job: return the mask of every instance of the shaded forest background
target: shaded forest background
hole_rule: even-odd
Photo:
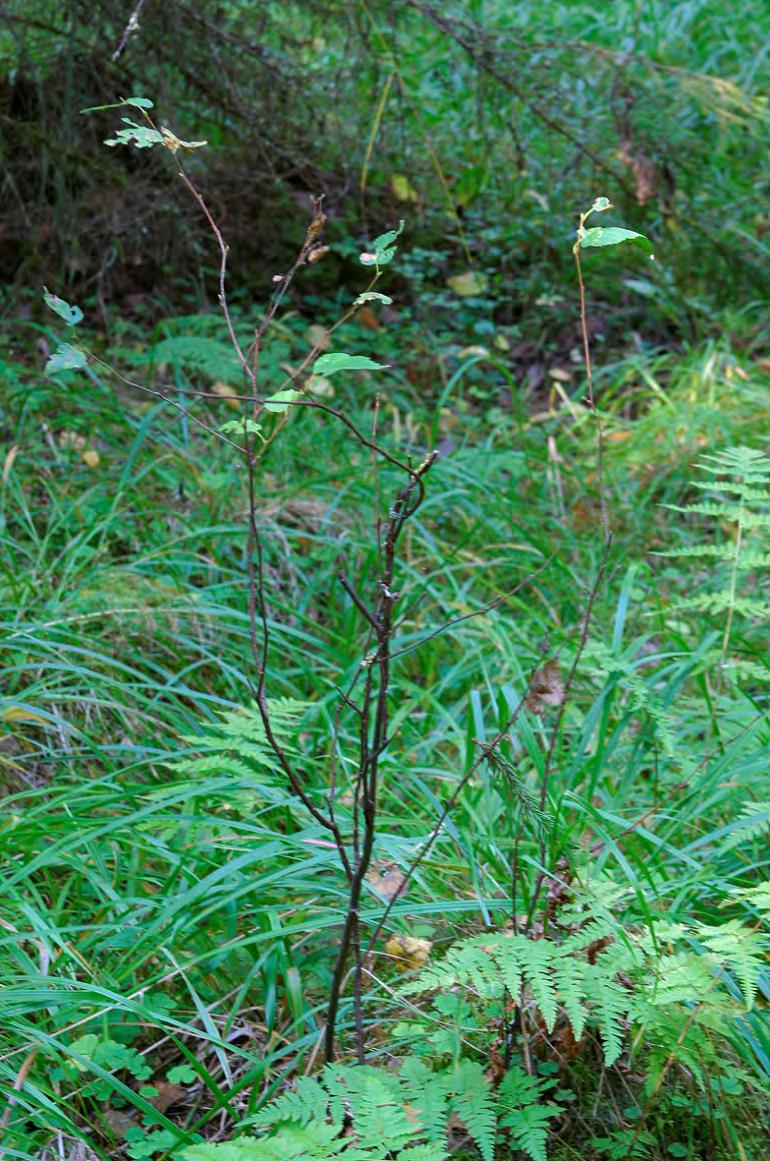
[[[768,17],[761,3],[742,5],[740,19],[710,4],[554,5],[546,15],[526,5],[336,4],[145,4],[139,8],[139,30],[126,34],[125,4],[75,3],[5,6],[2,33],[6,68],[2,96],[4,184],[0,277],[23,286],[47,281],[94,298],[105,318],[107,300],[133,308],[210,303],[211,242],[203,219],[170,169],[164,174],[147,154],[110,155],[100,148],[105,118],[81,116],[81,109],[129,95],[150,95],[168,122],[210,145],[193,168],[229,239],[233,283],[243,295],[265,294],[271,274],[290,264],[304,230],[310,198],[324,195],[332,251],[313,285],[319,296],[333,294],[351,278],[356,241],[406,216],[411,255],[403,286],[412,310],[433,313],[432,292],[445,290],[445,277],[470,265],[492,275],[496,322],[519,326],[529,340],[544,326],[563,327],[570,311],[536,308],[537,298],[560,284],[568,268],[573,209],[589,191],[608,189],[627,224],[650,234],[664,259],[659,271],[607,292],[619,297],[613,325],[628,332],[646,318],[646,339],[683,339],[705,331],[718,310],[744,311],[767,291],[767,114],[761,29]]]

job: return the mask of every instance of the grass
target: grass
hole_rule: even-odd
[[[181,424],[171,410],[116,397],[96,382],[83,399],[73,381],[50,428],[42,427],[33,389],[6,401],[22,449],[6,474],[2,499],[2,615],[5,650],[2,757],[3,977],[0,1086],[6,1106],[3,1147],[10,1156],[40,1157],[53,1141],[83,1141],[105,1157],[129,1142],[137,1158],[231,1131],[295,1073],[313,1069],[346,886],[324,831],[282,791],[274,770],[229,765],[226,752],[205,766],[178,762],[201,751],[187,740],[252,698],[244,576],[244,483],[228,451]],[[700,349],[683,358],[634,356],[603,371],[609,433],[608,477],[617,539],[610,574],[556,746],[548,866],[564,856],[620,893],[614,915],[626,931],[668,920],[690,925],[745,912],[728,893],[766,878],[768,739],[762,691],[720,691],[701,661],[718,627],[679,623],[666,611],[682,584],[680,568],[642,550],[699,534],[660,506],[688,495],[691,457],[714,440],[717,414],[723,443],[750,440],[763,414],[761,368],[723,348]],[[453,450],[440,464],[406,542],[398,648],[404,648],[395,700],[398,741],[385,760],[376,863],[408,866],[474,751],[502,725],[545,649],[567,669],[599,550],[591,439],[577,393],[558,407],[486,424],[482,407],[456,396],[438,426],[452,417]],[[307,768],[324,779],[337,694],[353,672],[363,641],[362,622],[335,582],[341,552],[349,575],[366,584],[374,494],[367,464],[327,421],[303,413],[290,422],[259,478],[274,628],[270,694],[306,706],[298,743]],[[464,785],[449,819],[387,926],[430,941],[436,957],[459,934],[502,921],[508,914],[515,802],[492,766]],[[770,989],[762,971],[759,1005],[732,1025],[730,1054],[709,1073],[724,1145],[751,1156],[762,1137],[770,1059],[764,1009]],[[366,1014],[374,1059],[398,1052],[397,974],[378,945]],[[555,1138],[551,1154],[565,1157],[610,1119],[620,1142],[629,1123],[609,1091],[579,1098],[581,1112]],[[538,786],[550,727],[546,717],[520,719],[504,751],[526,786]],[[691,1157],[704,1147],[700,1114],[673,1101],[689,1073],[685,1063],[645,1118],[645,1132],[660,1143],[672,1116],[689,1125]],[[403,447],[425,448],[437,416],[403,386],[388,418]],[[445,621],[482,608],[547,560],[543,573],[510,603],[430,637]],[[538,840],[526,827],[517,848],[526,893],[539,864]],[[97,466],[87,467],[68,431],[78,431],[100,452]],[[371,931],[384,905],[370,889],[361,920]],[[595,1083],[577,1061],[569,1076],[578,1093]],[[733,1085],[753,1109],[747,1123],[739,1119]],[[338,742],[343,780],[350,741],[347,724]],[[635,1067],[660,1075],[664,1060],[645,1064],[642,1042]],[[159,1100],[172,1068],[192,1069]],[[113,1047],[100,1061],[88,1036]],[[348,1044],[351,1011],[344,1007],[340,1032]],[[650,1087],[630,1101],[646,1111]],[[388,470],[380,470],[378,488],[388,495]]]
[[[480,1124],[485,1091],[520,1071],[533,1096],[515,1112],[546,1119],[549,1161],[762,1158],[770,1132],[768,782],[766,481],[743,498],[758,518],[747,524],[695,466],[702,455],[744,446],[764,451],[768,417],[766,105],[761,70],[770,36],[767,4],[668,3],[383,5],[367,0],[353,6],[265,5],[258,32],[248,5],[229,4],[215,25],[176,26],[172,49],[188,66],[169,74],[165,17],[148,6],[124,56],[183,137],[212,143],[189,167],[227,212],[236,333],[250,343],[256,300],[285,263],[302,188],[328,187],[327,257],[303,271],[259,354],[264,383],[279,383],[315,343],[306,324],[329,326],[344,310],[365,237],[408,217],[386,285],[396,309],[372,308],[335,335],[335,348],[388,363],[387,374],[330,379],[324,397],[403,459],[440,448],[424,502],[403,533],[390,703],[393,738],[381,758],[378,832],[359,915],[364,941],[362,1013],[367,1061],[392,1079],[404,1065],[478,1078]],[[83,373],[45,377],[38,368],[64,328],[24,293],[2,297],[11,335],[0,351],[0,635],[0,1159],[234,1161],[225,1145],[262,1113],[280,1141],[236,1149],[236,1161],[291,1161],[292,1133],[270,1116],[271,1098],[321,1074],[326,1008],[350,889],[328,832],[284,782],[256,720],[248,603],[247,486],[239,459],[207,430],[234,418],[239,370],[210,297],[216,281],[197,205],[184,217],[169,172],[99,148],[119,111],[81,118],[74,111],[112,99],[116,66],[93,46],[118,44],[126,13],[99,5],[99,24],[73,31],[39,0],[0,36],[8,73],[8,261],[24,286],[82,286],[94,358]],[[313,803],[323,804],[334,768],[341,828],[351,834],[358,721],[339,705],[370,645],[367,625],[340,583],[339,572],[369,601],[376,595],[375,528],[401,481],[328,416],[302,408],[265,421],[272,441],[255,476],[271,630],[268,694]],[[584,255],[613,544],[604,569],[594,415],[587,405],[570,252],[575,207],[606,191],[626,224],[651,236],[658,261]],[[437,972],[478,933],[525,931],[541,969],[519,993],[510,977],[418,991],[416,950]],[[544,1161],[538,1136],[468,1138],[472,1113],[451,1126],[452,1153],[486,1161]],[[628,1002],[613,1029],[582,989],[605,954],[630,957],[604,984]],[[356,1015],[349,975],[339,1017],[340,1066],[355,1092]],[[352,1096],[329,1154],[359,1155]],[[533,698],[533,687],[561,680],[576,666],[565,705]],[[200,309],[170,315],[192,270]],[[558,963],[567,974],[550,1020],[543,1006]],[[418,861],[407,890],[388,906],[388,884]],[[419,1118],[430,1087],[423,1077],[405,1111]],[[738,523],[747,567],[729,572]],[[390,1156],[386,1100],[373,1108]],[[393,1161],[439,1161],[429,1145]],[[191,412],[129,386],[133,379]]]

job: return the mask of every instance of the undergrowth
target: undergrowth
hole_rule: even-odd
[[[371,333],[354,311],[340,326],[347,352],[335,352],[279,298],[271,314],[232,309],[223,324],[209,316],[159,322],[153,337],[127,328],[111,347],[88,330],[60,298],[47,296],[63,327],[47,327],[51,376],[8,358],[2,424],[15,435],[3,461],[0,593],[5,649],[2,721],[0,1151],[23,1158],[115,1156],[255,1161],[297,1157],[437,1161],[453,1152],[503,1158],[760,1158],[767,1138],[770,1060],[768,739],[762,587],[770,467],[756,436],[768,370],[723,346],[673,357],[632,354],[588,377],[575,371],[547,401],[514,383],[515,409],[478,385],[485,352],[455,351],[441,393],[417,390],[401,367],[403,334]],[[245,391],[238,356],[269,318],[260,370],[270,392]],[[363,257],[379,276],[395,255],[397,229],[377,238]],[[431,467],[424,500],[413,508],[409,491]],[[582,253],[589,296],[599,260]],[[371,288],[356,306],[384,305]]]

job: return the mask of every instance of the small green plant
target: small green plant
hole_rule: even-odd
[[[766,682],[770,676],[768,668],[757,661],[730,655],[737,618],[743,618],[748,627],[767,621],[768,602],[743,593],[749,581],[756,587],[757,575],[770,565],[766,532],[770,524],[770,458],[763,453],[746,447],[737,447],[704,456],[696,466],[711,478],[692,482],[692,486],[708,494],[706,501],[685,505],[667,505],[671,510],[687,515],[709,517],[712,529],[720,528],[728,535],[724,543],[698,544],[665,552],[666,556],[695,562],[700,561],[717,565],[709,591],[682,598],[673,605],[672,611],[705,616],[722,622],[721,647],[704,656],[702,664],[716,664],[726,681],[750,680]]]
[[[295,1089],[272,1102],[250,1124],[270,1131],[262,1137],[239,1136],[226,1145],[196,1145],[181,1151],[185,1161],[279,1161],[286,1158],[344,1159],[348,1161],[382,1161],[383,1156],[399,1161],[442,1161],[450,1155],[450,1124],[462,1127],[485,1161],[494,1161],[496,1141],[507,1141],[534,1161],[546,1161],[545,1146],[549,1122],[564,1110],[546,1097],[555,1080],[529,1076],[517,1068],[510,1069],[494,1090],[479,1063],[465,1059],[449,1070],[433,1070],[416,1057],[406,1060],[398,1072],[369,1066],[326,1065],[322,1077],[301,1079]]]

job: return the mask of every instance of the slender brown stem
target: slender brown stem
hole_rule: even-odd
[[[604,474],[605,431],[601,415],[596,404],[588,330],[585,288],[580,257],[579,241],[573,248],[577,273],[579,293],[581,334],[588,392],[588,400],[589,406],[594,415],[597,427],[597,480],[601,517],[605,546],[609,546],[611,535]]]
[[[601,416],[596,403],[588,328],[585,287],[580,258],[580,244],[586,220],[592,210],[580,215],[577,237],[573,250],[576,266],[579,294],[581,335],[588,392],[587,401],[596,421],[597,481],[603,537],[602,550],[596,575],[590,590],[582,622],[578,646],[568,675],[548,744],[540,786],[540,809],[545,810],[554,758],[570,694],[573,687],[579,665],[587,644],[594,608],[606,573],[612,541],[604,471],[605,432]],[[539,867],[530,901],[527,918],[527,932],[531,928],[546,872],[546,835],[542,833],[539,845]]]

